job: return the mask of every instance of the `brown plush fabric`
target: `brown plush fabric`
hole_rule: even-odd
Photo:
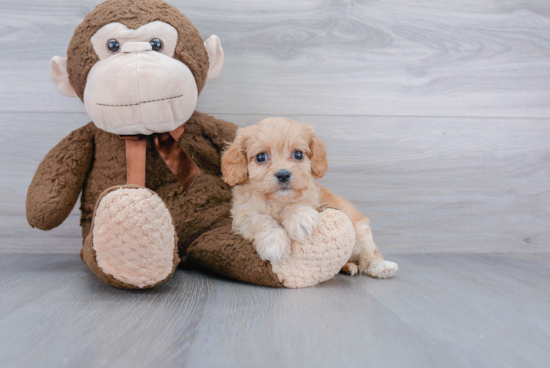
[[[90,232],[84,241],[83,247],[80,253],[80,258],[98,278],[111,285],[119,288],[130,289],[141,289],[139,287],[119,281],[112,276],[104,272],[98,265],[95,249],[93,247],[93,236],[91,230]],[[129,184],[121,186],[116,186],[109,188],[102,193],[99,198],[94,209],[94,214],[102,199],[102,198],[112,191],[122,188],[141,188],[141,186]],[[178,249],[177,245],[174,249],[174,261],[172,270],[169,276],[168,276],[163,280],[154,285],[149,286],[145,288],[151,288],[162,283],[171,278],[177,267],[180,262],[180,259],[178,255]],[[92,221],[91,228],[93,228],[93,219]],[[176,242],[177,240],[177,233],[176,235]]]
[[[184,261],[188,253],[193,261],[222,274],[244,281],[269,286],[282,287],[270,264],[262,261],[251,244],[230,231],[231,189],[221,178],[220,155],[225,148],[225,143],[233,141],[237,129],[236,125],[196,111],[187,123],[180,144],[202,171],[190,190],[186,192],[160,156],[152,138],[148,137],[146,164],[146,187],[157,193],[165,202],[172,215],[178,239],[179,254]],[[98,129],[92,122],[85,126],[73,132],[52,149],[39,166],[28,192],[27,201],[27,215],[30,225],[45,229],[50,229],[59,225],[71,211],[81,189],[81,221],[84,243],[81,258],[98,277],[116,287],[129,287],[105,274],[97,267],[90,234],[94,209],[103,192],[109,188],[126,184],[126,166],[125,143],[118,136]]]
[[[272,270],[271,264],[267,261],[262,261],[250,242],[244,240],[241,236],[234,234],[231,230],[231,220],[228,218],[220,223],[217,228],[201,235],[187,250],[188,259],[193,262],[211,270],[229,277],[250,283],[267,286],[276,287],[284,287],[276,275]]]
[[[201,170],[201,174],[187,193],[162,159],[151,136],[147,140],[146,175],[146,187],[156,192],[165,202],[173,217],[182,250],[201,234],[229,215],[231,196],[230,188],[220,179],[220,153],[224,146],[224,141],[232,141],[236,130],[236,125],[196,112],[186,124],[186,130],[180,143]],[[83,238],[88,235],[94,207],[99,196],[106,188],[126,183],[126,163],[124,143],[118,136],[102,131],[90,123],[87,127],[94,130],[95,153],[93,166],[84,183],[81,208],[82,212]]]
[[[209,64],[208,56],[199,32],[191,22],[176,8],[160,0],[109,0],[100,4],[85,17],[83,21],[76,29],[67,51],[67,67],[70,81],[78,96],[82,101],[88,72],[99,59],[93,48],[91,37],[104,25],[114,22],[118,22],[132,29],[136,29],[148,23],[155,21],[161,21],[169,24],[178,30],[179,37],[174,57],[187,65],[195,77],[199,93],[202,89],[206,80]]]
[[[29,187],[26,203],[26,212],[28,221],[31,226],[44,230],[48,230],[57,227],[67,218],[75,204],[81,191],[86,176],[91,166],[94,154],[94,132],[89,125],[71,133],[59,143],[48,153],[39,166]]]
[[[27,199],[27,217],[31,225],[43,229],[50,229],[59,225],[70,212],[81,189],[83,192],[81,202],[83,235],[85,239],[89,232],[94,209],[101,192],[113,186],[126,184],[126,166],[125,143],[118,136],[99,129],[92,123],[73,132],[52,149],[39,166],[29,189]],[[224,146],[224,141],[233,141],[237,126],[196,111],[187,123],[185,132],[180,142],[181,146],[191,157],[200,169],[201,173],[189,191],[185,193],[181,185],[160,156],[152,138],[147,138],[146,177],[146,187],[156,192],[164,200],[172,214],[181,245],[188,245],[204,232],[223,219],[229,216],[231,196],[230,187],[221,180],[220,153]]]

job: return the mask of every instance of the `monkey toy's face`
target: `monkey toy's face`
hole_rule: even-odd
[[[146,134],[171,131],[186,122],[194,111],[198,96],[197,85],[190,69],[183,63],[173,58],[178,35],[176,29],[165,23],[157,21],[145,25],[135,30],[130,29],[119,23],[111,23],[100,29],[91,39],[94,49],[100,60],[93,66],[88,75],[86,88],[84,94],[84,102],[88,113],[98,128],[117,134],[137,133]]]
[[[197,72],[193,73],[190,68],[197,69],[189,53],[181,50],[181,35],[175,27],[163,21],[157,20],[142,25],[133,29],[119,22],[112,22],[105,24],[94,33],[87,43],[92,42],[88,52],[93,53],[94,62],[87,72],[85,85],[79,95],[73,87],[76,76],[71,75],[71,67],[67,68],[67,58],[54,57],[50,65],[52,77],[63,94],[82,97],[87,112],[97,127],[111,133],[122,135],[135,134],[148,134],[172,131],[186,122],[190,117],[195,109],[199,92]],[[207,78],[214,78],[219,74],[223,61],[223,51],[217,36],[212,36],[203,44],[208,58]]]

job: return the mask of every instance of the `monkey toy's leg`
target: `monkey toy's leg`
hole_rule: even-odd
[[[284,287],[283,283],[278,279],[277,275],[273,272],[271,264],[267,261],[263,261],[255,250],[251,242],[232,232],[231,226],[232,218],[227,218],[215,225],[214,229],[204,233],[191,244],[186,250],[187,256],[186,260],[223,275],[246,282],[261,285],[275,287]]]
[[[92,221],[91,230],[85,241],[81,254],[82,259],[97,277],[116,287],[138,289],[151,288],[165,281],[171,277],[180,261],[177,250],[177,238],[172,218],[165,204],[157,194],[146,188],[136,185],[126,185],[110,187],[100,195],[95,207]]]
[[[286,258],[272,264],[268,261],[262,261],[251,242],[245,240],[240,236],[232,232],[230,218],[221,221],[216,228],[203,234],[192,243],[187,250],[187,259],[211,270],[242,281],[267,286],[277,287],[298,288],[312,286],[329,279],[336,275],[349,258],[355,243],[355,233],[351,221],[341,210],[327,209],[321,213],[321,223],[311,237],[302,243],[293,242],[291,254]]]

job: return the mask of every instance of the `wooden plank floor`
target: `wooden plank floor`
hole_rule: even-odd
[[[390,258],[400,263],[400,273],[395,279],[385,280],[340,275],[316,287],[298,290],[275,289],[245,284],[190,269],[177,271],[173,279],[156,289],[141,291],[119,290],[108,286],[94,277],[75,255],[40,255],[2,254],[0,261],[0,367],[58,367],[62,366],[127,367],[379,367],[546,367],[550,357],[550,254],[480,255],[395,255]]]

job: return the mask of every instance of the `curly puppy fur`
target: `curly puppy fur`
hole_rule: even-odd
[[[310,237],[319,225],[321,218],[318,210],[325,207],[340,209],[349,217],[354,226],[356,234],[356,243],[348,264],[342,270],[352,275],[359,271],[373,277],[384,278],[393,276],[397,271],[397,264],[384,260],[374,243],[368,218],[362,215],[350,202],[320,186],[315,179],[323,177],[329,167],[324,144],[316,135],[313,128],[309,125],[284,118],[269,118],[249,127],[238,130],[236,139],[222,155],[222,169],[224,181],[233,186],[233,230],[252,242],[262,259],[276,262],[287,257],[291,251],[291,241],[304,242]]]

